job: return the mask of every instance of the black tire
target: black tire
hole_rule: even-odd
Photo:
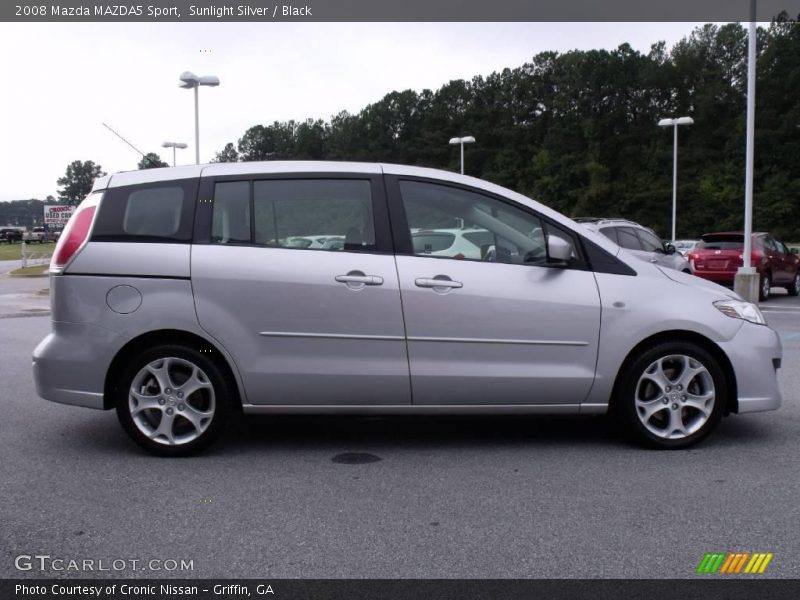
[[[760,281],[759,292],[759,301],[765,301],[769,299],[771,290],[772,284],[771,276],[769,272],[765,272],[762,276]]]
[[[800,295],[800,268],[796,272],[791,284],[786,287],[787,291],[790,296],[796,296]]]
[[[118,418],[124,430],[141,448],[153,454],[170,457],[187,456],[196,454],[208,447],[219,435],[224,428],[235,401],[235,388],[229,380],[224,369],[217,360],[188,346],[173,344],[155,346],[139,354],[123,369],[113,398]],[[142,386],[143,397],[151,398],[164,406],[141,409],[135,420],[131,412],[139,402],[131,395],[135,377],[139,383],[147,382]],[[155,377],[147,371],[148,365],[166,365],[175,389],[169,388],[168,394],[162,389]],[[197,373],[198,380],[203,379],[203,388],[183,398],[180,388],[187,384],[190,377],[189,372]],[[201,432],[187,417],[190,413],[194,416],[211,412],[212,416],[201,419],[204,428]],[[161,428],[162,419],[168,418],[171,441],[166,436],[156,435]],[[155,430],[148,436],[143,430]],[[200,371],[192,371],[192,367],[197,367]],[[165,417],[170,409],[171,417]]]
[[[638,443],[661,449],[677,449],[689,447],[706,437],[718,424],[724,412],[728,391],[725,375],[716,358],[702,347],[688,341],[674,340],[659,343],[643,351],[627,367],[622,375],[615,406],[627,429]],[[697,374],[683,387],[675,370],[682,364],[678,357],[686,357],[693,368],[700,364],[706,371]],[[661,387],[648,377],[658,374],[649,370],[661,359],[660,369],[667,375],[676,376],[667,378],[672,385]],[[703,404],[690,396],[713,391],[713,405],[705,404],[706,418],[700,410],[691,406],[692,402]],[[672,419],[679,419],[685,431],[676,435],[677,429],[671,429]],[[647,410],[646,405],[653,408],[651,415],[645,419]],[[637,398],[641,400],[642,404],[637,403]]]

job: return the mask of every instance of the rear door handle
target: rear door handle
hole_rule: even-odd
[[[414,280],[417,287],[428,288],[463,288],[463,283],[448,279],[432,278],[418,278]]]
[[[344,275],[338,275],[334,277],[337,282],[348,284],[352,288],[354,283],[357,287],[366,286],[378,286],[383,284],[384,280],[382,277],[374,275],[366,275],[360,271],[352,271]]]

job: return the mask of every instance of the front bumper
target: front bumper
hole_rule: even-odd
[[[780,407],[782,400],[777,379],[777,368],[782,358],[782,347],[778,333],[766,326],[745,322],[732,339],[719,345],[729,358],[736,378],[738,395],[737,413],[744,413],[774,410]]]

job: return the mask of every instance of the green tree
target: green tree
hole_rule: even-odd
[[[509,187],[571,216],[621,216],[641,222],[664,236],[671,230],[673,132],[655,125],[662,117],[691,116],[696,123],[679,131],[677,235],[694,237],[709,231],[741,228],[743,211],[747,48],[746,30],[739,24],[702,25],[670,48],[657,40],[645,54],[623,43],[617,49],[539,53],[523,65],[482,76],[445,82],[439,89],[392,91],[355,113],[340,112],[328,120],[288,121],[250,127],[238,141],[236,149],[229,143],[219,155],[244,160],[289,159],[321,159],[404,163],[459,171],[459,149],[446,143],[452,136],[473,135],[478,141],[465,149],[465,173]],[[783,13],[766,28],[758,29],[754,228],[771,231],[788,242],[800,241],[800,141],[797,125],[800,119],[800,25]]]
[[[238,152],[232,143],[227,143],[223,150],[217,153],[215,157],[212,162],[220,163],[225,162],[237,162],[239,159],[239,154]]]
[[[143,156],[136,167],[140,170],[154,168],[158,168],[169,167],[168,163],[162,160],[158,154],[151,152]]]
[[[76,160],[68,165],[64,176],[57,180],[57,184],[63,187],[58,190],[59,197],[59,201],[72,205],[76,205],[82,201],[90,192],[94,183],[95,179],[105,175],[101,166],[96,164],[92,161],[84,161]]]

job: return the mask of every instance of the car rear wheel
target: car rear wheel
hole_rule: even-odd
[[[786,287],[787,291],[790,296],[798,296],[800,293],[800,270],[799,268],[793,279],[791,284]]]
[[[771,277],[769,273],[765,272],[762,277],[760,282],[759,299],[761,301],[765,301],[769,299],[772,285]]]
[[[139,355],[122,374],[115,401],[118,418],[125,431],[142,448],[152,453],[164,456],[183,456],[197,453],[213,442],[223,429],[231,409],[232,389],[224,373],[215,361],[193,349],[182,345],[161,345]]]
[[[625,371],[617,401],[621,403],[622,414],[629,429],[639,441],[654,447],[668,449],[685,448],[701,440],[716,427],[722,415],[727,394],[726,380],[718,361],[703,348],[690,342],[672,341],[658,344],[645,351]]]

